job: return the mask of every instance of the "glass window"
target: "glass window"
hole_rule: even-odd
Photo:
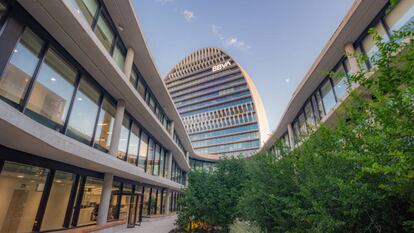
[[[298,120],[296,120],[293,124],[293,132],[294,130],[295,141],[299,141],[300,137],[300,129]]]
[[[103,149],[109,150],[109,148],[111,140],[112,131],[114,122],[114,118],[116,110],[114,104],[113,104],[106,98],[104,98],[99,116],[95,137],[95,145]]]
[[[333,83],[336,96],[338,99],[338,100],[344,97],[347,92],[346,75],[346,73],[342,65],[340,65],[338,69],[335,72],[335,73],[332,78]]]
[[[150,214],[156,214],[157,206],[157,189],[153,188],[152,187],[151,193],[150,210]]]
[[[45,213],[42,221],[41,228],[42,231],[57,229],[62,228],[72,188],[74,182],[77,176],[74,174],[61,171],[56,171],[54,177],[51,189],[47,203]]]
[[[11,59],[4,72],[3,76],[0,80],[0,95],[16,103],[20,104],[23,99],[27,89],[29,82],[33,75],[37,65],[39,61],[39,55],[44,43],[41,39],[36,36],[30,29],[26,29],[23,34],[19,42],[13,52]]]
[[[119,220],[126,220],[128,217],[129,212],[131,204],[132,198],[132,186],[133,185],[124,183],[123,186],[121,201],[120,206],[119,216]]]
[[[124,115],[123,121],[122,123],[120,136],[117,154],[117,157],[122,160],[125,160],[126,156],[126,153],[128,145],[128,138],[129,134],[130,120],[128,116],[126,115]]]
[[[157,175],[158,177],[159,173],[160,157],[161,154],[159,153],[161,152],[160,149],[161,149],[159,145],[157,144],[156,143],[155,155],[153,165],[153,175]]]
[[[118,219],[118,215],[119,211],[118,207],[120,191],[121,187],[121,183],[116,181],[114,181],[112,187],[110,202],[108,212],[107,220],[113,220]]]
[[[366,55],[370,58],[377,55],[378,51],[378,48],[376,47],[374,39],[372,34],[368,34],[362,41],[362,46]],[[383,39],[388,40],[388,37],[385,29],[381,23],[378,23],[374,28],[377,32],[379,36],[381,36]]]
[[[143,203],[142,214],[143,216],[147,216],[150,215],[149,209],[150,207],[150,202],[149,204],[150,198],[150,188],[146,187],[145,186],[144,193]]]
[[[144,82],[142,79],[143,78],[139,78],[137,85],[137,90],[140,95],[145,99],[145,95],[146,89]]]
[[[305,120],[305,115],[302,113],[301,113],[298,118],[299,125],[300,135],[306,135],[307,131],[307,128]]]
[[[153,140],[150,137],[149,143],[148,158],[147,156],[146,173],[148,174],[152,174],[153,167],[154,161],[155,148],[155,144]]]
[[[139,157],[138,166],[144,170],[145,170],[146,163],[148,150],[148,135],[144,132],[142,132],[141,135],[141,141],[139,149]]]
[[[160,163],[160,176],[165,177],[165,168],[164,166],[165,162],[166,150],[165,152],[164,148],[161,147]]]
[[[109,53],[111,50],[114,38],[114,34],[110,26],[108,25],[110,25],[105,17],[101,14],[98,19],[97,24],[95,29],[95,33],[98,38],[104,46]]]
[[[83,16],[89,24],[90,25],[92,25],[96,12],[98,8],[98,4],[96,0],[71,0],[73,6],[78,14],[82,14]]]
[[[7,11],[7,5],[1,0],[0,1],[0,26],[3,20],[3,17],[6,15]]]
[[[45,60],[41,66],[37,79],[32,91],[27,107],[30,111],[28,113],[42,122],[43,119],[39,119],[38,115],[42,116],[60,125],[64,124],[68,110],[73,94],[77,71],[70,65],[53,49],[49,49],[46,55]],[[31,114],[32,112],[37,114]]]
[[[78,222],[78,226],[86,225],[96,223],[102,190],[103,184],[103,180],[97,178],[91,177],[87,177],[82,198],[79,214]]]
[[[130,82],[135,88],[138,78],[137,73],[133,70],[132,70],[130,78]]]
[[[385,18],[387,24],[392,32],[396,31],[400,29],[404,26],[409,24],[409,23],[414,21],[414,0],[402,0],[404,1],[400,1]]]
[[[114,59],[116,63],[119,67],[119,68],[123,69],[124,68],[125,58],[125,54],[124,54],[119,46],[120,45],[116,45],[114,49],[113,56]]]
[[[158,189],[157,192],[157,201],[156,214],[161,214],[161,198],[162,194],[161,189]]]
[[[150,95],[149,100],[149,106],[153,112],[154,110],[155,112],[155,101],[152,95]]]
[[[304,111],[306,115],[306,124],[310,127],[314,126],[316,122],[315,120],[313,111],[311,101],[308,101],[304,108]]]
[[[128,154],[127,158],[128,162],[132,164],[137,165],[138,155],[139,137],[140,133],[140,129],[136,123],[133,123],[131,129],[130,137],[128,147]]]
[[[331,83],[329,79],[327,79],[322,86],[320,90],[321,91],[321,95],[325,109],[326,113],[330,112],[333,107],[335,106],[336,102],[334,94],[332,90],[332,88]]]
[[[71,137],[88,144],[91,142],[97,114],[98,113],[99,105],[100,91],[93,85],[84,78],[82,78],[80,82],[78,91],[75,98],[73,107],[68,124],[68,128],[66,134]]]
[[[32,229],[35,222],[35,218],[40,201],[44,190],[45,184],[49,171],[48,169],[6,161],[0,174],[0,198],[1,196],[0,207],[0,232],[32,232]]]

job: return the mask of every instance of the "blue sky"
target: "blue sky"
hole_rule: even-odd
[[[294,91],[318,55],[325,44],[338,26],[352,4],[353,0],[133,0],[139,20],[150,50],[161,76],[165,76],[173,66],[190,53],[204,47],[218,47],[229,53],[237,62],[241,64],[251,77],[259,91],[265,106],[271,131],[275,129]]]

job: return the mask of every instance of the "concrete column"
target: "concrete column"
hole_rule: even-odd
[[[185,156],[188,162],[189,162],[189,154],[188,150],[185,154]]]
[[[172,137],[173,137],[174,133],[174,126],[175,128],[174,124],[175,126],[174,121],[171,121],[170,124],[170,130],[169,128],[170,132],[169,132]]]
[[[295,144],[294,141],[294,134],[293,129],[291,124],[290,122],[287,126],[288,130],[289,141],[291,149],[293,149]]]
[[[349,62],[350,68],[350,72],[352,73],[356,73],[360,71],[360,67],[359,67],[357,59],[355,54],[355,50],[352,43],[347,43],[344,48],[346,56],[347,56]]]
[[[165,203],[165,214],[170,214],[170,202],[171,192],[168,190],[166,190],[166,195],[167,193]]]
[[[123,119],[125,110],[125,101],[121,100],[118,100],[115,118],[114,121],[113,130],[112,128],[111,142],[109,152],[110,155],[116,156],[119,144],[121,130],[122,124]]]
[[[167,174],[166,178],[169,179],[171,178],[171,174],[172,162],[173,159],[171,158],[173,157],[172,152],[169,152],[167,158],[168,156],[167,161]]]
[[[128,48],[124,65],[124,67],[123,71],[128,81],[131,75],[133,65],[134,55],[134,50],[132,48]]]
[[[101,195],[99,207],[97,221],[97,225],[102,225],[107,223],[108,212],[109,210],[110,200],[112,192],[113,175],[111,174],[105,173],[104,180],[104,182]]]

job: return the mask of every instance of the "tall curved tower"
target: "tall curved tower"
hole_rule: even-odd
[[[268,134],[268,124],[265,111],[259,94],[253,82],[241,66],[225,52],[217,48],[203,48],[187,56],[170,71],[164,81],[186,128],[196,153],[202,157],[239,156],[248,156],[259,149]]]

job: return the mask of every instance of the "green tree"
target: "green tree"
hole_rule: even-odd
[[[246,174],[244,170],[245,160],[241,159],[224,159],[219,161],[214,170],[210,172],[203,170],[197,170],[189,172],[189,185],[184,191],[184,197],[181,203],[183,208],[178,214],[178,224],[182,230],[188,230],[192,224],[192,231],[201,232],[208,231],[213,232],[217,231],[228,232],[230,224],[238,217],[237,206],[241,193],[243,183],[246,179]]]
[[[369,59],[375,65],[373,72],[362,71],[349,77],[350,82],[356,82],[360,86],[343,105],[339,111],[341,116],[334,128],[329,128],[323,125],[305,139],[301,145],[291,152],[284,153],[281,158],[276,158],[265,153],[259,154],[247,164],[248,179],[239,206],[244,219],[256,224],[266,232],[414,232],[414,64],[414,47],[412,25],[399,32],[394,33],[389,41],[385,42],[373,31],[379,54]]]

